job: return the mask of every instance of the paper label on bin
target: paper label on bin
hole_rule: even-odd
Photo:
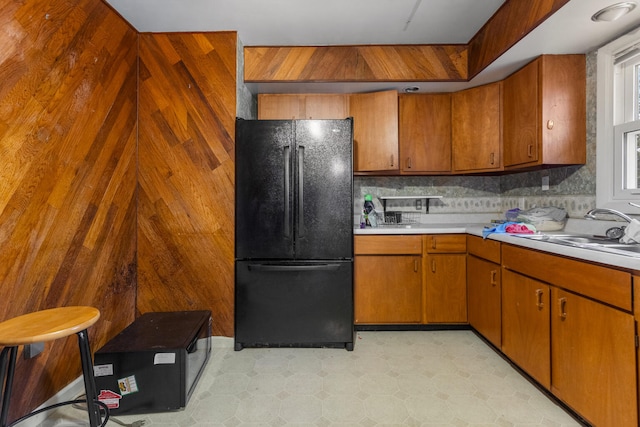
[[[129,394],[134,393],[139,391],[136,380],[134,375],[124,378],[118,379],[118,386],[122,396]]]
[[[120,400],[122,396],[110,390],[101,390],[98,396],[98,400],[106,405],[110,409],[115,409],[119,408]]]
[[[156,353],[154,357],[154,365],[163,364],[175,364],[176,362],[176,354],[174,353]]]
[[[105,364],[101,365],[95,365],[94,368],[94,375],[95,377],[108,376],[113,375],[114,371],[113,370],[113,364]]]

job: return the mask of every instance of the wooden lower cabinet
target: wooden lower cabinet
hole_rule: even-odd
[[[551,293],[551,356],[552,364],[551,391],[593,425],[599,427],[638,426],[637,401],[635,327],[633,315],[552,286]]]
[[[359,235],[354,238],[355,261],[354,266],[354,307],[356,324],[379,324],[420,323],[422,319],[422,235],[375,235],[365,236]]]
[[[426,256],[425,279],[426,288],[425,297],[425,323],[467,323],[466,260],[466,254],[430,254]]]
[[[500,265],[477,257],[473,255],[469,255],[467,259],[468,314],[468,320],[471,326],[499,349],[501,346],[501,274]]]
[[[502,273],[502,352],[506,355],[533,378],[546,388],[550,390],[551,382],[551,361],[550,357],[551,347],[549,303],[550,303],[550,286],[544,283],[505,269]]]

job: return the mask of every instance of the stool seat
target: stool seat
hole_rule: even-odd
[[[94,307],[78,306],[69,306],[49,309],[26,314],[5,321],[0,323],[0,346],[17,346],[50,341],[72,335],[84,330],[95,323],[100,317],[100,311]]]
[[[108,406],[98,401],[91,352],[87,328],[95,323],[100,317],[100,312],[96,308],[84,306],[70,306],[43,310],[22,315],[0,323],[0,345],[3,349],[0,354],[0,398],[2,402],[0,414],[0,427],[10,427],[21,422],[34,415],[60,405],[54,405],[34,411],[8,424],[8,416],[15,370],[17,350],[19,346],[55,340],[75,334],[78,338],[83,377],[85,388],[87,411],[90,427],[104,426],[109,419]],[[77,403],[79,400],[60,403],[65,404]],[[104,420],[101,415],[100,407],[104,408]]]

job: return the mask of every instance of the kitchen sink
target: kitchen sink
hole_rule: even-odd
[[[523,234],[514,236],[551,243],[610,253],[635,257],[640,257],[640,243],[628,244],[620,243],[618,239],[611,239],[604,236],[590,235],[560,234],[537,234],[525,235]]]

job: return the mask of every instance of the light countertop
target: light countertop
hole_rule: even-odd
[[[603,252],[577,247],[567,246],[536,240],[523,238],[513,234],[499,233],[492,233],[486,238],[510,244],[587,261],[633,270],[640,273],[640,258]],[[482,232],[485,226],[492,226],[486,223],[431,223],[427,224],[419,224],[387,226],[373,228],[369,227],[364,229],[354,228],[354,235],[399,235],[422,234],[468,234],[482,237]],[[549,233],[563,233],[561,231]]]

